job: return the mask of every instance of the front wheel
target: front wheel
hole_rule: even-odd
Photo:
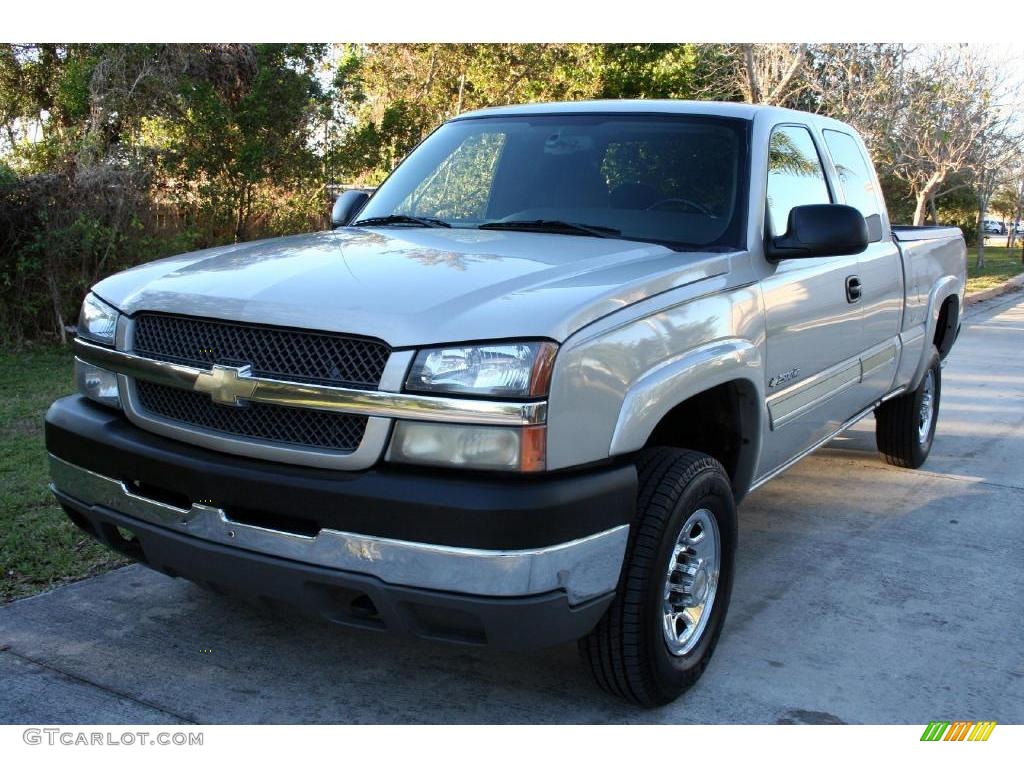
[[[580,641],[580,650],[600,688],[649,707],[669,703],[698,680],[711,657],[723,625],[731,593],[737,532],[736,510],[729,478],[720,463],[703,453],[671,448],[656,448],[644,452],[638,462],[639,488],[637,514],[631,532],[618,593],[601,621],[590,634]]]
[[[938,415],[941,392],[941,363],[938,351],[932,346],[928,367],[918,388],[884,403],[875,410],[877,448],[889,464],[902,467],[916,469],[924,463],[930,452],[934,437]]]

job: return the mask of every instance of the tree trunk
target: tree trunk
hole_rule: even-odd
[[[236,223],[234,237],[234,242],[242,242],[245,238],[245,234],[247,214],[247,199],[249,187],[248,182],[243,182],[237,199],[236,218]]]
[[[754,104],[760,103],[762,98],[760,88],[757,77],[753,55],[753,44],[747,44],[743,46],[744,54],[744,59],[747,72],[750,95],[750,102]]]
[[[913,226],[924,226],[926,223],[926,219],[928,211],[928,201],[931,197],[927,191],[923,191],[916,196],[916,204],[913,221]]]
[[[61,308],[61,296],[55,275],[57,271],[51,267],[48,271],[48,282],[50,289],[55,321],[61,344],[63,345],[67,343],[67,336],[65,324]]]
[[[465,86],[466,80],[466,73],[461,73],[459,80],[459,85],[456,109],[454,114],[457,116],[462,113]]]
[[[913,226],[922,226],[925,222],[925,212],[927,204],[927,196],[920,192],[916,197],[917,202],[913,219]]]
[[[1015,217],[1014,218],[1014,229],[1010,236],[1010,243],[1009,247],[1013,247],[1016,242],[1016,226],[1021,222],[1022,210],[1024,207],[1024,179],[1022,179],[1019,185]],[[1024,261],[1024,251],[1022,251],[1022,261]]]
[[[936,172],[931,175],[920,190],[916,193],[916,205],[913,222],[914,226],[924,226],[929,201],[938,190],[945,178],[945,172]]]
[[[983,269],[985,265],[985,257],[984,248],[985,236],[983,222],[986,206],[983,196],[979,196],[978,201],[977,236],[977,252],[976,265],[979,269]]]
[[[432,88],[435,74],[437,51],[437,45],[431,45],[431,51],[428,72],[421,95],[425,99],[429,94]]]

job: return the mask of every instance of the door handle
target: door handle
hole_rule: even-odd
[[[862,296],[862,285],[858,276],[854,275],[846,277],[846,295],[848,303],[854,303],[860,300]]]

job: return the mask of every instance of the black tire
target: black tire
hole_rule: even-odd
[[[941,367],[939,352],[932,346],[928,367],[920,385],[914,390],[884,403],[875,410],[876,428],[876,446],[888,464],[915,469],[924,463],[931,450],[938,418],[941,392]],[[922,407],[929,392],[929,376],[931,397],[930,421],[925,434],[921,434],[923,420]]]
[[[603,618],[589,635],[579,640],[579,649],[599,686],[607,692],[649,707],[670,703],[698,680],[713,654],[726,614],[732,587],[737,530],[736,509],[729,478],[719,461],[699,452],[670,448],[655,448],[643,452],[637,462],[639,478],[637,512],[630,536],[617,594]],[[702,508],[711,513],[717,525],[720,547],[718,580],[707,621],[692,648],[682,656],[669,651],[664,624],[665,581],[680,531],[690,516]]]

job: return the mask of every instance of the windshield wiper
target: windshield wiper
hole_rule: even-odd
[[[536,232],[584,235],[607,238],[621,236],[621,230],[600,225],[586,224],[557,220],[540,219],[536,220],[500,221],[487,222],[478,226],[479,229],[531,231]]]
[[[358,220],[352,226],[386,226],[394,224],[411,224],[424,227],[441,228],[451,228],[451,225],[447,222],[437,218],[413,216],[401,214],[396,214],[384,216],[374,217]]]

